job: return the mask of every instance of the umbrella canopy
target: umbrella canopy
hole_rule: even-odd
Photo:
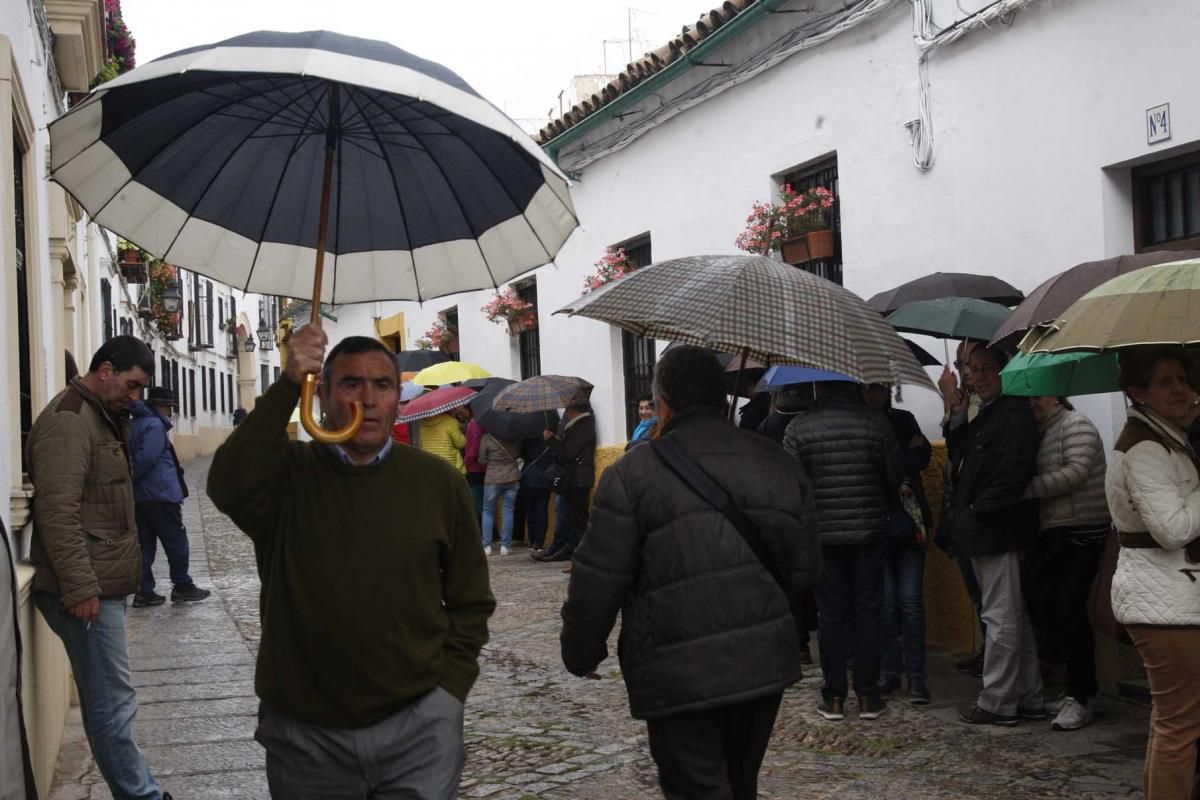
[[[470,379],[487,378],[492,377],[489,373],[477,364],[465,362],[447,361],[427,368],[419,372],[412,377],[412,382],[426,386],[440,386],[455,383],[461,383]]]
[[[477,393],[470,403],[470,408],[473,415],[478,419],[486,412],[492,409],[496,395],[509,386],[515,385],[516,381],[503,378],[487,378],[483,379],[474,379],[464,382],[463,386],[474,389]]]
[[[521,413],[539,412],[564,408],[587,401],[593,388],[592,384],[578,377],[555,375],[544,375],[528,379],[501,391],[496,397],[493,407],[498,410]]]
[[[901,380],[933,389],[932,383],[907,346],[889,325],[857,296],[830,281],[762,256],[713,255],[688,257],[653,264],[582,297],[556,312],[601,320],[643,336],[674,340],[723,352],[745,354],[765,365],[794,364],[843,373],[865,382],[894,383]]]
[[[396,299],[422,300],[463,291],[493,287],[551,260],[576,225],[565,177],[522,129],[450,70],[386,43],[324,31],[292,33],[259,31],[163,56],[105,84],[51,127],[51,175],[101,224],[164,260],[252,292],[312,299],[315,254],[322,220],[323,176],[329,173],[327,251],[334,264],[319,299],[333,303]]]
[[[888,314],[911,302],[957,297],[973,298],[1010,306],[1020,303],[1024,298],[1022,292],[1006,282],[993,276],[964,273],[950,273],[936,272],[900,285],[890,290],[874,295],[866,303],[881,313]]]
[[[898,331],[929,335],[940,338],[969,339],[988,341],[1010,312],[1005,306],[987,301],[962,297],[954,297],[908,303],[887,316],[887,321]]]
[[[1004,395],[1033,397],[1040,396],[1064,397],[1119,391],[1118,376],[1119,369],[1116,352],[1099,353],[1020,354],[1013,358],[1001,373],[1003,391]]]
[[[447,386],[431,391],[412,401],[405,407],[402,414],[397,417],[399,422],[407,423],[436,416],[468,404],[475,395],[475,391],[466,387]]]
[[[406,381],[401,385],[400,402],[410,402],[424,394],[428,391],[425,387],[410,381]]]
[[[415,373],[434,365],[452,360],[445,354],[438,350],[406,350],[398,352],[395,356],[398,368],[401,373]]]
[[[793,384],[833,381],[842,382],[858,382],[854,378],[839,373],[800,367],[780,365],[768,368],[763,376],[761,385],[767,389],[774,389]]]
[[[995,333],[992,343],[1018,337],[1030,328],[1054,322],[1070,305],[1101,284],[1115,277],[1143,268],[1171,262],[1200,258],[1200,251],[1157,251],[1082,263],[1046,280],[1012,311],[1010,316]]]
[[[1089,292],[1065,310],[1057,321],[1047,328],[1031,330],[1020,345],[1022,351],[1029,353],[1050,353],[1120,349],[1143,345],[1200,345],[1200,258],[1186,261],[1148,267],[1113,278]]]

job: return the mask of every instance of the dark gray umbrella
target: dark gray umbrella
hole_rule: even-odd
[[[1200,250],[1182,251],[1157,251],[1133,255],[1124,255],[1113,258],[1082,263],[1050,278],[1037,287],[1011,314],[995,333],[992,344],[1015,344],[1029,328],[1056,321],[1067,308],[1097,286],[1113,278],[1145,267],[1178,261],[1200,258]]]
[[[406,350],[398,352],[395,356],[398,368],[401,373],[415,373],[433,365],[451,360],[448,356],[440,351],[419,349],[417,350]]]
[[[911,302],[956,297],[980,299],[1006,306],[1013,306],[1025,299],[1023,293],[1008,283],[994,276],[965,273],[952,273],[936,272],[907,282],[870,298],[866,303],[881,313],[888,314]]]

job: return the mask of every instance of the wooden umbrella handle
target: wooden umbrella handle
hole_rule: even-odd
[[[323,266],[329,213],[333,160],[337,145],[340,111],[340,84],[332,83],[329,87],[329,129],[327,133],[318,236],[316,255],[310,324],[320,327],[320,311],[323,277]],[[306,373],[302,386],[300,406],[302,425],[313,440],[325,444],[339,444],[350,440],[356,435],[363,421],[363,405],[359,402],[354,402],[351,422],[343,430],[331,431],[320,427],[313,414],[313,404],[318,376]]]
[[[356,435],[362,423],[364,414],[362,404],[358,402],[353,403],[352,418],[347,426],[341,430],[333,431],[322,428],[314,417],[313,412],[313,404],[317,380],[317,376],[312,374],[306,374],[304,382],[301,387],[301,399],[300,403],[301,423],[313,440],[325,444],[339,444],[350,440]]]

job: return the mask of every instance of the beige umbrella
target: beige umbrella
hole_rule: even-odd
[[[1020,349],[1026,353],[1054,353],[1111,350],[1147,345],[1187,346],[1200,344],[1200,258],[1139,269],[1114,278],[1093,289],[1065,310],[1055,322],[1032,330],[1021,342]]]

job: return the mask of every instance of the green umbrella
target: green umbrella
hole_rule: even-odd
[[[1118,367],[1116,352],[1109,351],[1104,353],[1022,354],[1013,358],[1001,373],[1003,394],[1013,396],[1054,396],[1059,397],[1114,392],[1119,390],[1117,381]]]
[[[941,338],[966,339],[989,341],[1011,312],[1008,308],[1000,304],[967,297],[952,297],[906,303],[885,318],[897,331],[923,334]]]

